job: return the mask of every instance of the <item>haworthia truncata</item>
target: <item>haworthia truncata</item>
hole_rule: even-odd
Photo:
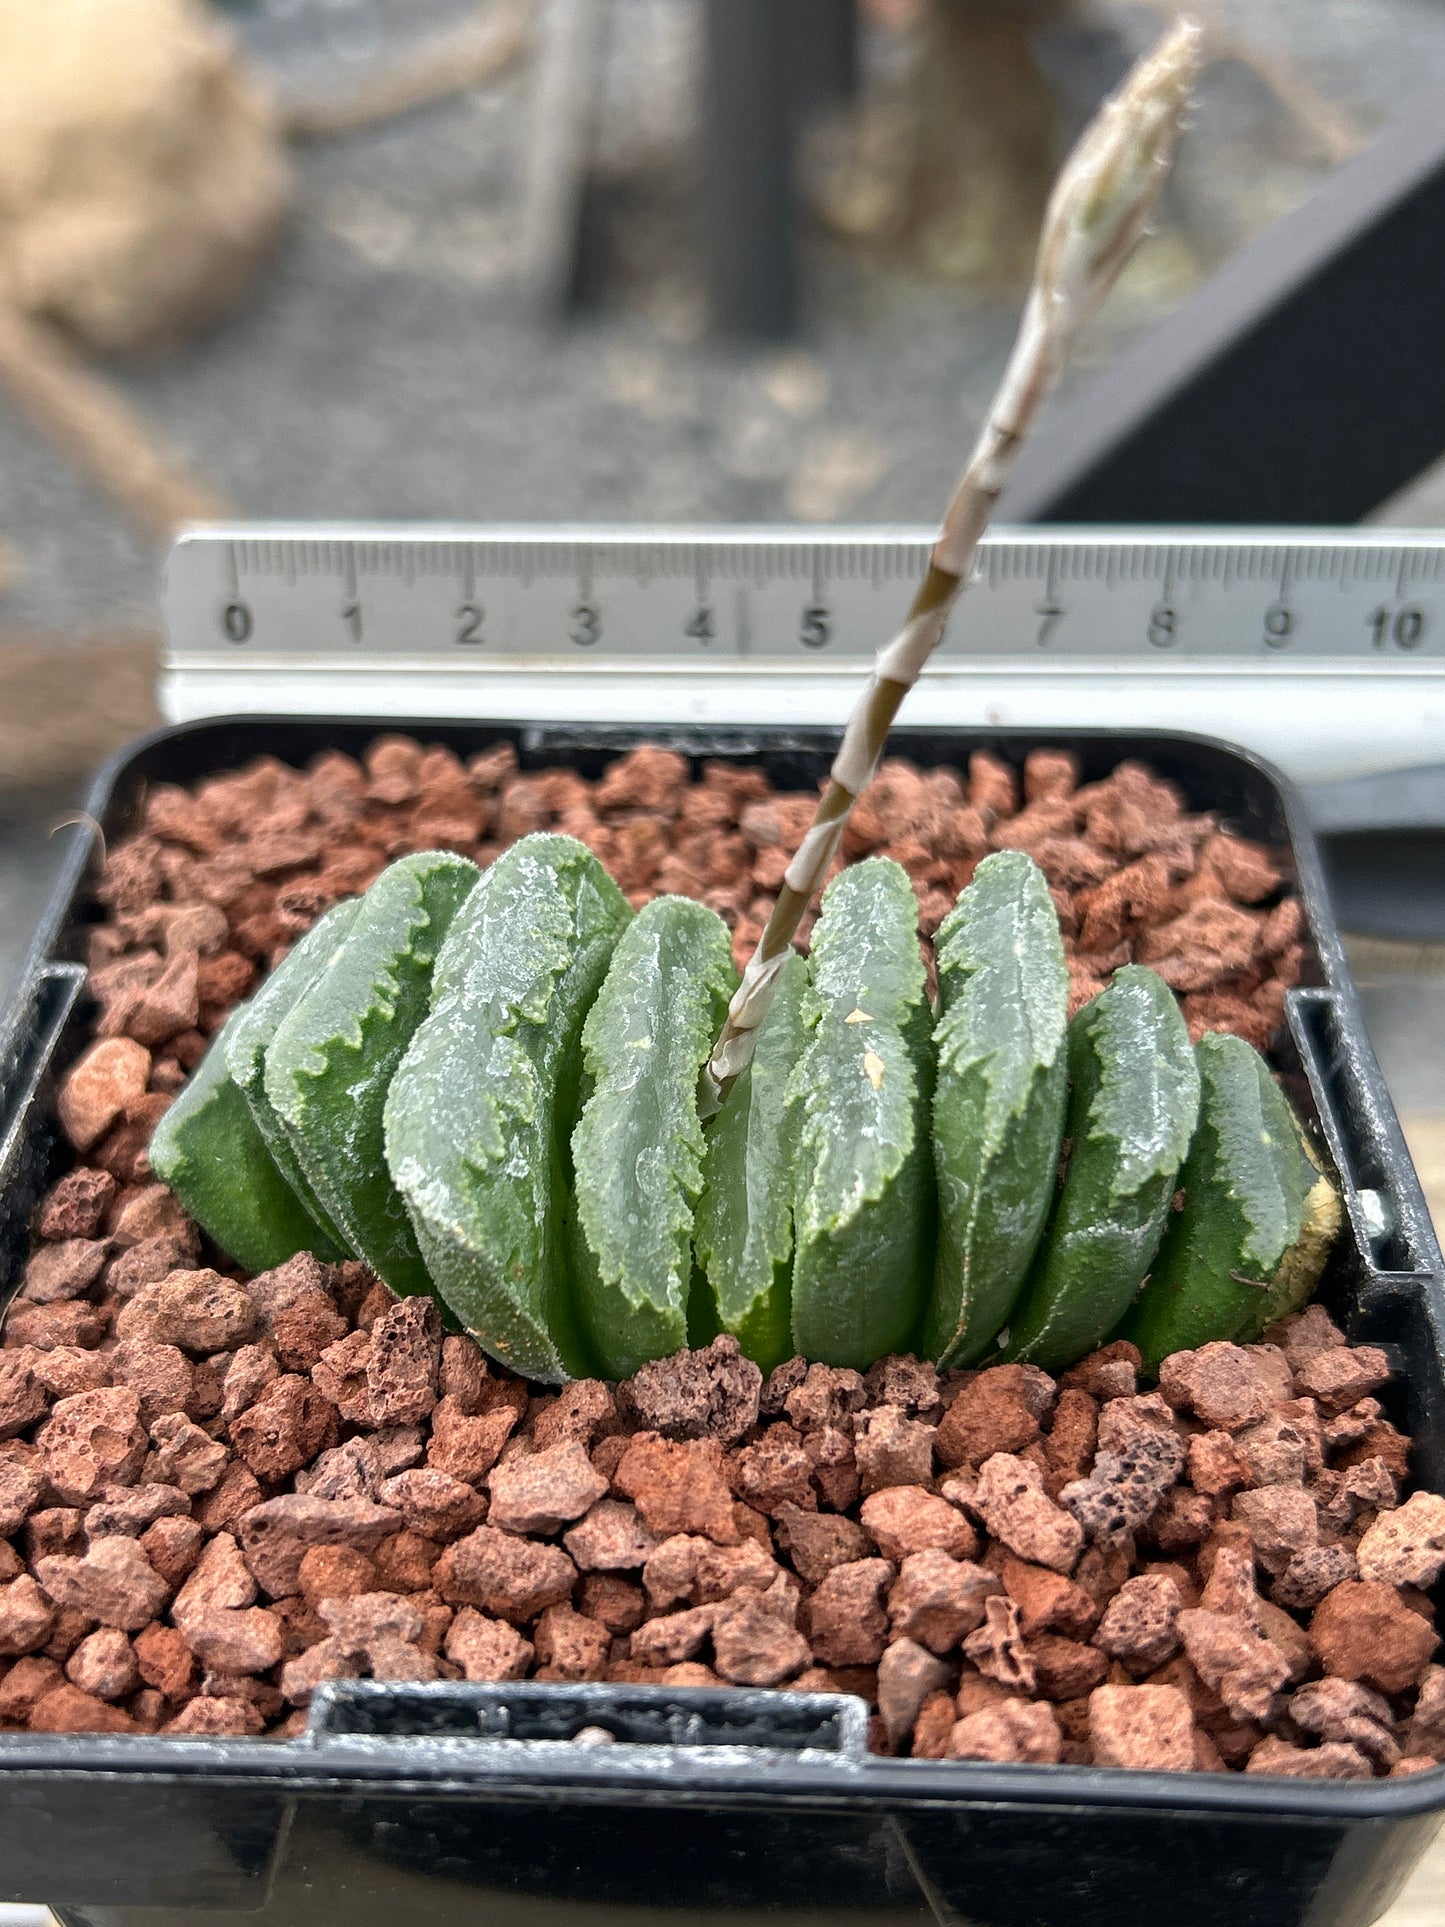
[[[982,1354],[1007,1321],[1028,1270],[1053,1197],[1067,1092],[1066,1032],[1069,979],[1056,911],[1044,876],[1022,852],[1005,851],[986,857],[935,938],[941,1012],[934,1034],[937,1069],[933,1103],[933,1151],[938,1190],[938,1241],[934,1280],[922,1341],[926,1355],[947,1366],[971,1363]]]
[[[933,1178],[930,1153],[931,1019],[917,934],[918,904],[906,873],[892,860],[872,858],[842,871],[827,888],[813,938],[809,1037],[791,1086],[802,1113],[797,1160],[792,1326],[795,1348],[811,1360],[861,1368],[915,1341],[933,1258]]]
[[[584,845],[562,835],[528,835],[496,859],[456,918],[435,970],[431,1008],[393,1079],[385,1113],[386,1156],[436,1287],[462,1324],[493,1357],[526,1376],[553,1384],[595,1370],[576,1310],[569,1245],[571,1137],[580,1101],[582,1027],[631,912],[614,882]]]
[[[425,1292],[431,1284],[404,1205],[390,1177],[384,1156],[383,1115],[389,1083],[430,1003],[433,965],[456,912],[479,881],[476,865],[452,853],[426,852],[399,859],[370,886],[339,949],[283,1019],[265,1053],[265,1097],[287,1130],[297,1161],[350,1247],[396,1293]]]
[[[724,1017],[736,980],[727,928],[713,910],[687,899],[665,895],[645,905],[623,935],[584,1029],[584,1067],[589,1092],[573,1137],[577,1209],[575,1233],[579,1295],[587,1330],[605,1372],[620,1378],[687,1345],[694,1208],[702,1184],[703,1135],[697,1105],[698,1078]]]

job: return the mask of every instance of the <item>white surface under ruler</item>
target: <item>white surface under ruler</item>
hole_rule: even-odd
[[[621,723],[842,723],[875,651],[899,626],[933,539],[928,529],[257,524],[206,528],[182,535],[166,564],[163,709],[174,721],[236,712]],[[932,724],[1190,729],[1256,749],[1300,780],[1322,780],[1439,760],[1445,749],[1445,538],[1436,532],[1002,529],[985,541],[975,578],[900,720]]]

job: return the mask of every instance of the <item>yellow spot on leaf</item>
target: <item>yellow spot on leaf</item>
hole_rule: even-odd
[[[880,1090],[886,1069],[884,1061],[876,1052],[870,1050],[865,1053],[863,1061],[864,1070],[874,1090]]]
[[[849,1025],[873,1022],[871,1015],[859,1007],[855,1007],[844,1020]]]

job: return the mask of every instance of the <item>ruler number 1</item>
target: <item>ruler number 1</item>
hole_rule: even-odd
[[[1034,613],[1039,619],[1039,626],[1036,638],[1036,646],[1041,648],[1048,646],[1055,628],[1063,619],[1067,611],[1053,599],[1045,603],[1035,606]]]
[[[1392,646],[1407,650],[1417,647],[1423,639],[1426,627],[1425,612],[1417,606],[1408,606],[1395,610],[1387,605],[1380,605],[1368,618],[1373,645],[1377,650]]]

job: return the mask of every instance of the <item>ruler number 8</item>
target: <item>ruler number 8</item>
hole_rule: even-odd
[[[1150,644],[1158,648],[1169,648],[1175,645],[1178,619],[1177,611],[1173,607],[1161,604],[1153,609],[1148,622],[1147,637]]]

